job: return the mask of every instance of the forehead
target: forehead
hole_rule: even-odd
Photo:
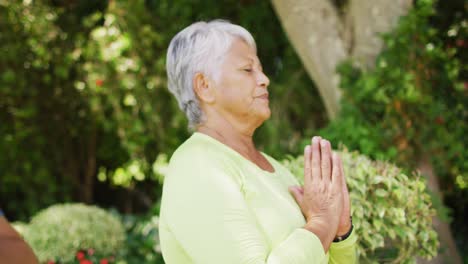
[[[235,38],[232,43],[226,54],[226,58],[224,59],[231,61],[251,61],[258,62],[258,58],[256,53],[254,49],[250,46],[243,40],[239,38]]]

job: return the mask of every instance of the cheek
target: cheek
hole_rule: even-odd
[[[229,80],[226,80],[221,84],[223,88],[221,92],[223,93],[227,100],[238,102],[244,102],[244,103],[253,101],[254,92],[255,92],[254,86],[254,82],[250,81],[245,78],[233,78]]]
[[[234,87],[228,91],[226,91],[225,95],[225,99],[226,99],[228,104],[234,105],[237,107],[243,108],[247,108],[252,104],[253,100],[253,99],[252,95],[240,87]]]
[[[239,112],[250,111],[252,107],[256,104],[256,99],[254,98],[256,90],[256,82],[253,76],[248,75],[242,72],[236,72],[232,73],[222,72],[220,76],[220,81],[217,83],[219,95],[218,93],[219,98],[222,98],[223,103],[222,104],[233,111]]]

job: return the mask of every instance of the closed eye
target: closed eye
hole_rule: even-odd
[[[244,71],[248,72],[252,72],[252,69],[248,68],[249,69],[244,69]]]

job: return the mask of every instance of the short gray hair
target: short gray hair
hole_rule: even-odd
[[[170,43],[167,53],[166,67],[168,78],[168,87],[170,91],[176,98],[180,108],[187,116],[189,123],[189,128],[193,129],[203,122],[203,114],[200,107],[199,102],[193,90],[193,78],[196,73],[203,73],[217,81],[219,77],[217,70],[221,64],[224,56],[235,38],[238,37],[243,40],[256,51],[256,44],[251,34],[244,28],[224,20],[215,20],[208,22],[203,21],[194,23],[184,29],[174,36]]]

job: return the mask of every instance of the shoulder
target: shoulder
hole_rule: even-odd
[[[181,145],[177,149],[172,156],[169,162],[168,175],[165,177],[181,178],[198,176],[201,177],[209,177],[223,174],[233,177],[238,174],[238,169],[236,157],[227,147],[205,135],[199,133],[195,133]]]
[[[230,159],[229,154],[221,147],[219,142],[215,142],[214,139],[211,139],[206,136],[199,133],[195,133],[176,149],[171,158],[168,165],[173,166],[186,165],[188,164],[196,166],[205,166],[209,164],[213,166],[218,166],[223,164],[219,161]]]

